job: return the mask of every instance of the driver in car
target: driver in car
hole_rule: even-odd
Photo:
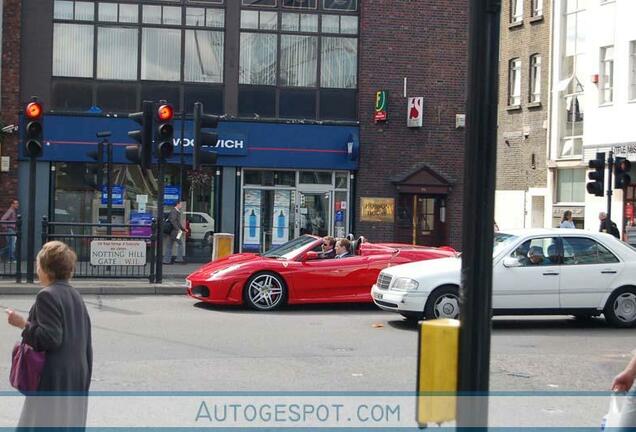
[[[322,240],[322,246],[321,244],[322,251],[318,255],[318,259],[331,259],[336,257],[335,247],[336,241],[334,237],[329,236],[325,236]]]
[[[528,258],[530,265],[540,265],[549,264],[549,262],[544,256],[542,248],[538,246],[532,246],[528,252]]]

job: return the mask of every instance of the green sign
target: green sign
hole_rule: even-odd
[[[380,121],[386,121],[388,117],[388,95],[387,91],[377,91],[376,94],[375,109],[374,116],[374,120],[376,123]]]

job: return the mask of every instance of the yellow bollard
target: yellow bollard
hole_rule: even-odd
[[[227,256],[233,254],[234,240],[234,235],[225,233],[215,233],[213,237],[213,251],[212,260],[222,258]]]
[[[429,423],[441,423],[455,420],[456,414],[456,398],[454,394],[457,390],[458,355],[459,333],[460,321],[451,319],[421,321],[419,331],[417,385],[418,396],[417,401],[417,424],[422,425]],[[435,391],[444,395],[434,395]]]

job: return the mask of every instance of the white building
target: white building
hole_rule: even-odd
[[[636,28],[635,24],[636,0],[554,0],[553,26],[551,98],[548,192],[551,196],[546,201],[546,226],[557,226],[563,211],[573,210],[577,227],[593,230],[599,229],[598,213],[607,209],[607,199],[588,194],[586,190],[588,163],[599,152],[614,150],[618,156],[627,156],[632,162],[636,162]],[[621,227],[634,224],[633,208],[636,184],[614,192],[611,218]],[[636,183],[636,175],[632,173],[632,182]]]

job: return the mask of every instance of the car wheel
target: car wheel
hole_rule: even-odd
[[[629,287],[631,288],[622,288],[613,292],[605,306],[604,313],[606,320],[615,327],[627,328],[636,326],[636,289]]]
[[[264,311],[276,309],[286,302],[287,293],[287,289],[284,282],[280,276],[273,273],[266,272],[253,275],[248,281],[245,287],[244,294],[245,303],[252,309]]]
[[[433,291],[433,292],[429,297],[425,306],[424,315],[426,319],[441,319],[445,318],[454,319],[459,319],[459,295],[457,287],[449,286],[441,287]]]
[[[203,247],[208,246],[212,244],[212,237],[213,233],[209,232],[206,232],[203,239]]]

